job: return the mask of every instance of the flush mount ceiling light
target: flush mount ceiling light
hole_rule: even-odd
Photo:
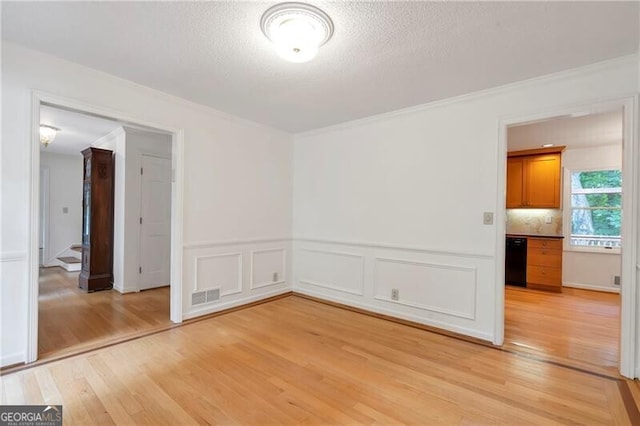
[[[302,3],[281,3],[270,8],[264,13],[261,19],[261,29],[264,34],[276,47],[276,52],[285,60],[298,63],[307,62],[315,57],[319,47],[325,44],[332,36],[334,27],[330,17],[323,11],[313,6]]]
[[[46,148],[52,142],[53,142],[59,129],[55,127],[47,125],[43,125],[41,124],[39,129],[40,141]]]

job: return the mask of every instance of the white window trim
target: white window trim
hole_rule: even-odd
[[[563,230],[564,238],[563,251],[568,252],[621,255],[621,247],[616,247],[608,248],[604,247],[586,246],[575,246],[571,244],[572,214],[573,207],[572,202],[571,174],[574,172],[584,172],[608,170],[622,170],[620,166],[604,166],[600,167],[590,167],[570,169],[564,167],[564,181],[563,220]],[[597,191],[590,191],[587,193],[597,193]],[[605,191],[608,193],[617,191]],[[622,192],[620,188],[620,193]]]

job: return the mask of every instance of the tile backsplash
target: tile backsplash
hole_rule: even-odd
[[[563,223],[562,210],[554,209],[507,209],[507,216],[506,233],[511,234],[555,235],[561,236],[563,231],[562,224]],[[551,223],[545,223],[547,218],[551,218]]]

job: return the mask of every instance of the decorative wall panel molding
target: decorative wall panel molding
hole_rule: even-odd
[[[496,256],[491,253],[482,253],[463,251],[452,251],[440,250],[435,248],[412,246],[397,245],[382,243],[339,240],[333,240],[317,238],[303,237],[298,237],[293,239],[293,241],[326,244],[347,246],[373,248],[374,249],[385,249],[401,251],[408,251],[422,253],[460,257],[467,258],[492,259]]]
[[[286,255],[287,253],[285,248],[270,248],[270,249],[251,250],[250,289],[256,289],[273,285],[286,283]],[[277,278],[272,275],[277,273]]]
[[[25,252],[18,251],[12,252],[6,251],[8,252],[1,252],[0,255],[0,262],[11,262],[22,261],[27,259],[27,253]]]
[[[374,272],[374,295],[376,299],[471,320],[475,320],[477,283],[477,269],[473,267],[461,266],[382,257],[376,257]],[[398,290],[398,300],[392,300],[391,295],[392,288]]]
[[[299,283],[338,291],[351,294],[360,295],[364,295],[364,274],[365,256],[358,254],[328,250],[308,248],[302,248],[299,252],[298,266],[300,273]]]
[[[208,255],[195,256],[194,281],[193,292],[217,288],[221,289],[220,295],[223,297],[242,292],[242,253],[227,253]]]
[[[276,238],[269,238],[247,239],[232,240],[222,241],[210,241],[192,242],[184,243],[183,246],[184,249],[192,249],[211,248],[225,246],[233,246],[255,244],[271,243],[284,242],[288,242],[292,239],[288,237],[278,237]]]

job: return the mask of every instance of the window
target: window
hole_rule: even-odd
[[[574,247],[620,247],[622,178],[621,170],[597,170],[595,171],[577,171],[571,172],[571,232],[570,245]]]

